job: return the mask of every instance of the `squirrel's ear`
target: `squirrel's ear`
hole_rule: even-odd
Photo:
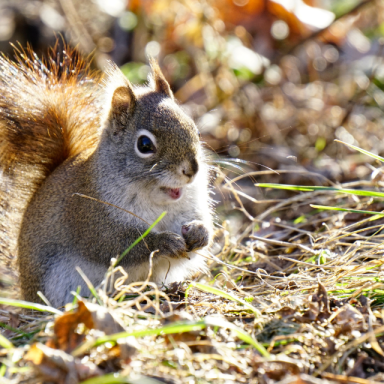
[[[152,86],[152,87],[156,92],[161,93],[169,97],[173,100],[173,94],[169,85],[162,72],[161,71],[157,61],[155,59],[151,58],[150,58],[149,62],[150,62],[151,71],[150,82]]]
[[[111,112],[113,117],[119,119],[125,115],[132,113],[135,107],[136,101],[136,97],[130,84],[126,86],[121,86],[116,89],[113,94],[111,104]]]

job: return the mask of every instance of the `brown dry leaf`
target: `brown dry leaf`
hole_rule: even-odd
[[[362,295],[359,297],[359,301],[361,305],[361,309],[359,308],[360,312],[364,314],[369,314],[369,301],[366,296]]]
[[[79,324],[84,324],[87,329],[96,329],[103,332],[108,335],[126,331],[124,327],[109,309],[100,306],[96,304],[86,303],[79,301],[77,311],[73,311],[65,313],[56,319],[54,326],[55,339],[49,340],[47,344],[50,347],[63,350],[68,353],[72,352],[84,339],[86,337],[76,332],[76,329]],[[134,354],[136,350],[133,346],[126,344],[120,344],[121,358],[127,361]]]
[[[310,297],[310,301],[308,304],[309,309],[301,316],[295,316],[296,321],[302,323],[309,323],[315,321],[322,321],[329,318],[331,315],[329,303],[327,294],[326,290],[323,285],[319,281],[318,288],[317,292]]]
[[[297,310],[293,308],[286,306],[280,309],[280,310],[276,312],[276,315],[282,318],[291,318],[296,314]]]
[[[254,362],[253,367],[257,372],[261,372],[270,379],[275,380],[281,380],[288,375],[296,375],[300,374],[300,368],[295,364],[291,362],[279,361],[272,361],[270,362]]]
[[[54,333],[56,337],[54,340],[51,340],[46,344],[50,347],[63,350],[68,353],[74,350],[83,340],[84,336],[77,333],[75,331],[79,324],[84,324],[89,329],[93,329],[94,327],[92,316],[86,305],[81,301],[79,301],[77,311],[66,312],[55,320],[54,329]]]
[[[363,315],[356,309],[352,306],[350,304],[346,304],[337,314],[333,320],[332,323],[340,325],[346,322],[352,322],[356,325],[360,327],[362,326],[365,327],[365,323]]]
[[[335,327],[335,335],[336,337],[341,334],[346,334],[354,330],[362,331],[368,329],[363,315],[359,311],[349,304],[347,304],[343,307],[333,316],[332,323]]]
[[[299,288],[298,284],[297,283],[293,281],[288,281],[290,282],[274,286],[277,288],[275,289],[284,290],[293,290]]]
[[[167,344],[172,344],[173,342],[177,342],[177,343],[181,342],[185,343],[199,341],[204,340],[207,338],[201,335],[201,331],[192,331],[190,332],[185,332],[177,334],[167,335],[164,336],[165,340]]]
[[[50,348],[40,343],[35,343],[29,350],[25,357],[26,360],[32,363],[36,371],[42,380],[60,384],[75,384],[92,377],[99,376],[103,373],[96,365],[91,362],[82,363],[81,361],[62,351]]]
[[[167,288],[167,292],[166,292],[168,296],[177,295],[183,297],[185,297],[185,290],[186,290],[182,283],[178,282],[174,282],[170,284],[169,285]]]
[[[160,309],[164,314],[171,313],[171,311],[173,311],[179,308],[184,305],[185,305],[185,302],[173,302],[167,303],[169,302],[163,302],[165,303],[161,304]]]
[[[309,303],[308,304],[309,308],[307,311],[306,310],[302,316],[298,315],[295,316],[295,320],[300,323],[310,323],[316,321],[317,318],[319,313],[317,305],[311,302]]]
[[[317,320],[322,320],[327,319],[329,318],[331,314],[329,304],[327,292],[324,286],[319,282],[318,285],[318,290],[316,294],[312,295],[312,302],[317,302],[319,306],[318,311],[319,309],[318,317],[317,315]]]
[[[176,334],[169,335],[165,335],[164,337],[167,344],[171,344],[175,342],[185,342],[185,343],[204,340],[208,338],[201,333],[203,332],[199,330],[197,331],[193,331]],[[194,318],[185,312],[181,311],[180,312],[174,313],[166,317],[163,321],[164,325],[182,321],[190,321]]]

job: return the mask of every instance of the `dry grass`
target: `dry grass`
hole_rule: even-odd
[[[134,33],[142,48],[156,36],[161,52],[168,52],[163,61],[164,68],[179,101],[189,107],[196,119],[202,119],[201,128],[208,146],[222,155],[226,153],[279,170],[279,174],[270,170],[231,176],[231,182],[221,188],[222,195],[233,194],[231,200],[222,202],[217,209],[220,224],[209,263],[211,275],[166,288],[144,282],[127,286],[121,279],[110,293],[104,286],[97,289],[96,298],[85,299],[73,312],[69,303],[65,316],[34,310],[20,310],[21,303],[9,300],[14,296],[14,276],[6,273],[9,260],[0,259],[0,288],[3,304],[0,308],[0,383],[36,383],[44,381],[58,383],[199,383],[367,383],[384,382],[384,335],[383,218],[366,214],[318,210],[311,204],[381,212],[384,207],[381,198],[355,196],[327,191],[303,192],[261,190],[249,182],[253,176],[257,181],[335,185],[326,178],[357,181],[371,172],[365,158],[333,143],[335,138],[355,143],[376,153],[383,153],[384,80],[382,72],[383,0],[363,1],[337,14],[337,20],[326,29],[310,35],[290,36],[284,41],[273,40],[268,32],[273,22],[281,19],[273,14],[262,18],[271,24],[248,21],[244,12],[245,27],[236,24],[236,12],[224,12],[232,1],[199,1],[158,1],[138,3],[138,12],[144,21]],[[105,19],[94,1],[75,0],[73,8],[63,7],[71,31],[85,51],[91,51],[88,36],[97,41],[101,35],[107,36]],[[247,73],[246,58],[239,71],[227,58],[233,38],[243,48],[271,46],[271,65],[259,72]],[[378,169],[373,180],[344,183],[341,187],[376,191],[383,187],[382,172]],[[362,54],[353,43],[370,38],[370,50]],[[145,70],[141,47],[132,59]],[[213,107],[217,122],[203,125]],[[336,41],[331,36],[333,27],[343,32]],[[184,18],[171,17],[187,6]],[[181,22],[184,35],[168,32],[180,30]],[[355,32],[354,38],[347,37],[350,30]],[[324,62],[323,70],[314,64]],[[356,30],[361,31],[360,39],[356,39]]]
[[[240,206],[245,218],[240,229],[232,234],[224,228],[217,230],[216,242],[222,250],[210,260],[211,277],[202,276],[199,283],[175,284],[165,289],[147,282],[125,285],[123,279],[115,283],[114,291],[106,295],[106,286],[98,289],[99,302],[111,313],[127,333],[114,338],[108,330],[94,322],[92,331],[78,324],[84,322],[71,320],[72,327],[66,333],[66,348],[60,341],[60,333],[53,325],[54,315],[33,311],[27,314],[10,307],[0,310],[0,320],[5,330],[3,334],[12,345],[1,350],[0,376],[4,382],[39,382],[39,375],[58,383],[67,382],[69,373],[75,371],[77,383],[96,374],[88,383],[127,382],[145,382],[143,377],[137,379],[137,374],[152,377],[154,382],[185,383],[312,383],[333,381],[343,383],[371,383],[384,381],[384,330],[383,313],[384,295],[382,245],[384,219],[377,216],[311,209],[311,204],[377,211],[382,211],[382,203],[370,197],[360,197],[323,191],[292,194],[280,191],[266,192],[266,198],[286,196],[278,203],[267,203],[265,211],[249,221],[250,213],[245,213],[245,205]],[[49,354],[54,350],[61,352],[61,359],[77,357],[77,367],[59,362]],[[372,182],[355,182],[341,187],[374,190],[379,186]],[[33,343],[46,343],[51,349],[46,350],[39,344],[26,355]],[[120,373],[113,379],[101,376],[111,372]],[[128,339],[129,353],[125,356],[123,347]],[[92,313],[102,312],[101,308],[89,306]],[[119,338],[120,351],[113,347]],[[5,348],[7,342],[0,340]]]

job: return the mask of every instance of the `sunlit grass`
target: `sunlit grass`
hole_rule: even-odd
[[[195,288],[196,288],[204,292],[210,293],[221,297],[238,303],[242,305],[247,309],[252,312],[255,316],[259,317],[261,315],[259,311],[253,306],[247,302],[237,297],[232,293],[226,292],[214,287],[206,285],[200,283],[192,282],[187,289],[185,293],[186,297],[188,297],[188,293],[190,289]]]
[[[231,323],[228,322],[219,317],[209,316],[202,320],[198,321],[177,322],[157,328],[151,329],[146,329],[129,332],[123,332],[111,335],[107,335],[99,338],[96,340],[83,343],[71,354],[74,356],[78,356],[83,354],[91,348],[106,344],[104,343],[116,342],[132,336],[138,338],[150,336],[160,336],[190,332],[193,332],[205,329],[207,326],[227,328],[233,331],[237,336],[240,339],[246,343],[253,346],[263,357],[270,358],[269,353],[265,350],[263,346],[250,336],[247,332]]]
[[[36,310],[42,312],[49,312],[58,315],[62,315],[61,311],[55,308],[39,304],[20,300],[5,298],[0,298],[0,304],[5,305],[28,309],[32,310]]]

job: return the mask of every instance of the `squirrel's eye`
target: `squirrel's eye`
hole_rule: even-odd
[[[141,152],[143,154],[151,154],[156,152],[156,148],[155,146],[149,137],[145,136],[140,136],[138,139],[137,143],[137,147],[140,153]]]

